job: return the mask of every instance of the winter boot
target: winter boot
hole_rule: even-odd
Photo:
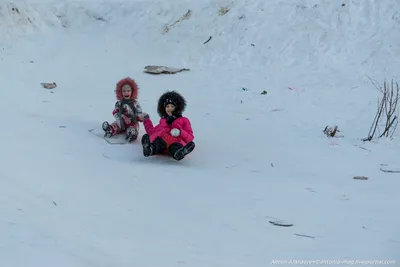
[[[190,142],[185,146],[181,145],[183,144],[178,143],[174,143],[170,145],[169,150],[170,155],[176,160],[180,161],[181,160],[188,154],[192,152],[193,151],[195,147],[195,143],[194,142]]]
[[[132,127],[131,127],[127,129],[127,134],[126,139],[128,143],[129,141],[129,143],[136,140],[138,136],[138,132],[136,128]]]
[[[169,146],[169,152],[172,157],[176,160],[180,161],[181,160],[188,154],[193,151],[193,150],[195,146],[193,142],[191,142],[184,146],[179,143],[174,143]]]
[[[151,143],[150,140],[150,138],[148,134],[144,134],[141,141],[143,148],[143,153],[145,157],[149,157],[149,156],[162,153],[165,149],[166,148],[166,144],[164,140],[162,138],[158,137]]]
[[[195,147],[195,143],[193,142],[189,142],[189,144],[188,142],[184,148],[184,152],[185,156],[193,151]]]
[[[112,135],[111,128],[108,122],[107,121],[103,122],[102,127],[102,128],[104,131],[105,132],[104,137],[111,137]]]
[[[153,155],[154,149],[154,145],[153,147],[150,141],[150,138],[148,134],[144,134],[142,137],[141,141],[143,149],[143,155],[146,157],[150,157],[148,156]]]

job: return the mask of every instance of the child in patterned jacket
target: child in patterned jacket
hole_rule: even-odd
[[[142,122],[143,115],[141,106],[137,99],[138,95],[138,87],[136,82],[132,78],[128,77],[119,81],[116,85],[115,91],[117,102],[115,103],[115,107],[112,113],[115,119],[110,125],[107,121],[103,122],[102,127],[105,133],[104,136],[109,137],[125,132],[126,136],[126,140],[129,142],[135,141],[138,137],[139,133],[139,121]]]

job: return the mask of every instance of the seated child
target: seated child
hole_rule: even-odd
[[[113,136],[117,134],[125,132],[127,141],[131,142],[137,139],[139,134],[139,126],[138,121],[143,121],[139,118],[142,118],[142,110],[140,104],[137,99],[138,95],[138,87],[135,81],[128,77],[119,81],[116,85],[115,91],[117,102],[115,103],[115,107],[112,113],[115,119],[110,125],[107,121],[103,122],[102,127],[105,133],[104,136],[109,137]]]
[[[142,138],[143,153],[145,157],[158,154],[167,153],[177,160],[181,160],[195,148],[193,131],[189,119],[182,116],[182,114],[186,107],[186,102],[182,95],[175,91],[169,91],[160,96],[158,103],[158,113],[161,118],[158,125],[154,126],[148,114],[143,113],[143,122],[146,132]]]

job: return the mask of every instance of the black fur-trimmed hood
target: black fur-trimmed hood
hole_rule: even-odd
[[[167,115],[165,110],[165,106],[168,104],[173,104],[175,107],[174,116],[182,116],[182,114],[185,110],[186,106],[186,101],[184,97],[179,93],[175,91],[167,91],[159,98],[158,105],[158,110],[157,110],[160,117],[166,117]]]

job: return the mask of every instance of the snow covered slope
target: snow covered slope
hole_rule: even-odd
[[[381,163],[399,168],[399,134],[392,140],[381,140],[362,144],[360,139],[366,137],[376,111],[377,92],[368,77],[383,82],[384,78],[400,80],[398,75],[400,50],[398,1],[307,1],[291,0],[269,1],[177,1],[81,1],[5,2],[0,4],[0,110],[3,120],[0,179],[0,266],[69,266],[120,266],[259,267],[269,265],[272,260],[375,260],[400,261],[399,200],[400,174],[380,172]],[[176,89],[186,97],[188,104],[185,114],[191,119],[195,133],[196,150],[180,163],[161,157],[144,158],[139,141],[130,145],[112,146],[87,131],[100,126],[103,120],[112,120],[115,82],[126,76],[133,76],[140,86],[139,99],[145,111],[157,121],[156,105],[158,98],[165,90]],[[190,68],[189,72],[172,75],[153,76],[142,72],[145,65],[161,65]],[[345,138],[329,139],[321,132],[327,124],[338,125]],[[269,221],[279,219],[294,225],[290,227],[273,226]],[[42,89],[40,82],[54,82],[59,86],[53,90]],[[368,176],[369,180],[355,180],[353,176]]]

